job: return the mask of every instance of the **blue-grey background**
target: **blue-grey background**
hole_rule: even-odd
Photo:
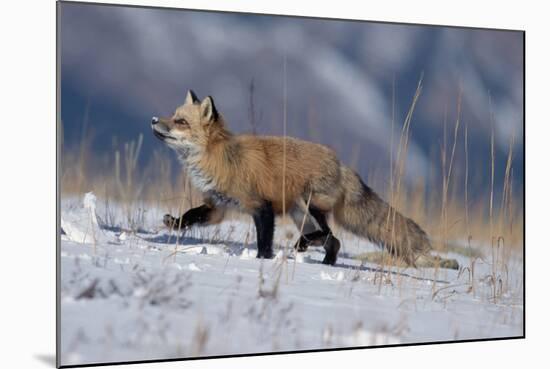
[[[353,161],[361,175],[366,178],[375,171],[384,175],[389,167],[392,114],[395,118],[393,133],[396,144],[419,78],[423,74],[423,90],[412,120],[406,178],[408,183],[440,176],[440,158],[445,120],[447,124],[447,146],[450,153],[460,85],[463,91],[462,117],[456,156],[456,174],[460,176],[464,157],[463,126],[468,125],[472,193],[486,193],[490,177],[491,120],[494,124],[497,187],[501,184],[510,140],[514,136],[514,191],[519,195],[523,190],[523,36],[521,32],[296,18],[287,17],[62,3],[60,7],[59,29],[61,40],[61,116],[63,124],[63,142],[66,150],[78,148],[84,134],[93,137],[91,148],[98,155],[112,151],[113,146],[145,134],[140,162],[143,166],[153,151],[162,147],[150,133],[149,121],[152,115],[168,116],[183,102],[187,88],[192,88],[201,97],[211,94],[233,132],[251,132],[253,119],[259,134],[283,134],[284,62],[286,57],[287,113],[287,131],[289,135],[324,143],[336,149],[345,163]],[[251,119],[251,85],[253,90],[254,113]],[[391,102],[395,90],[395,106]]]

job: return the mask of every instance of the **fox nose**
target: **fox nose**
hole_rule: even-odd
[[[157,117],[152,117],[152,119],[151,124],[154,125],[158,123],[159,122],[159,118]]]

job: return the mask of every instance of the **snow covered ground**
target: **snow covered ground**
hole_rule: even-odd
[[[277,227],[275,239],[277,258],[265,261],[256,259],[254,226],[247,220],[228,220],[217,226],[192,229],[180,237],[161,226],[161,221],[166,209],[142,209],[107,204],[89,194],[85,199],[62,199],[62,232],[60,253],[61,365],[117,361],[127,361],[362,346],[514,336],[523,335],[523,276],[521,255],[513,255],[504,266],[495,265],[488,256],[476,261],[472,283],[469,268],[461,271],[386,267],[358,261],[356,255],[377,249],[371,244],[348,235],[340,235],[343,246],[336,266],[321,265],[324,250],[311,248],[306,253],[284,257],[286,246],[290,247],[298,237],[298,230],[292,225]],[[470,258],[457,254],[448,254],[464,266],[470,266]]]

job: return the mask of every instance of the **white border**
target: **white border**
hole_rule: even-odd
[[[250,0],[166,1],[114,1],[110,3],[121,3],[313,16],[437,24],[520,29],[527,30],[527,115],[527,318],[527,340],[522,340],[390,348],[382,349],[285,355],[136,365],[132,367],[175,368],[212,368],[222,366],[232,368],[279,368],[296,364],[304,367],[321,368],[347,365],[374,368],[378,367],[467,368],[473,367],[516,368],[529,363],[544,365],[548,322],[548,283],[549,239],[543,206],[547,205],[549,188],[547,179],[549,136],[548,92],[550,87],[549,74],[548,22],[542,1],[539,6],[518,1],[464,0],[451,2],[433,1],[380,1],[372,2],[345,0],[326,2],[310,2],[291,0],[254,1]],[[2,96],[3,129],[1,135],[2,185],[0,193],[1,217],[1,290],[2,305],[0,327],[2,367],[53,367],[51,360],[55,351],[55,195],[55,5],[53,0],[17,1],[3,2],[0,26],[2,41],[0,92]]]

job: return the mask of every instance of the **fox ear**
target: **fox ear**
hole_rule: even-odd
[[[188,90],[184,104],[186,105],[193,104],[199,101],[199,100],[194,92],[190,89],[191,90]]]
[[[212,122],[217,120],[218,118],[218,113],[213,100],[211,96],[208,96],[201,102],[200,107],[200,113],[205,122]]]

